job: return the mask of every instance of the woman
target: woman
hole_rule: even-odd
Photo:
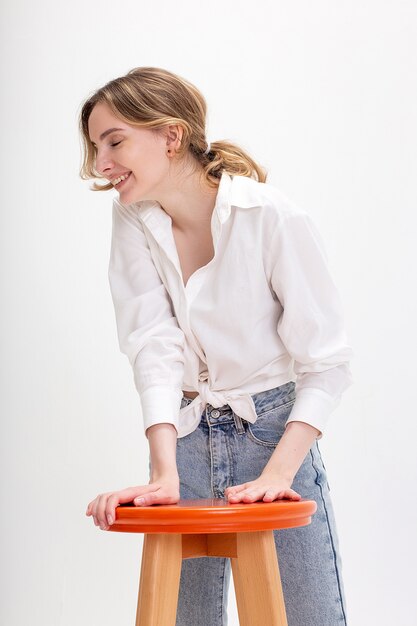
[[[141,402],[145,431],[150,446],[150,483],[99,495],[88,505],[87,512],[103,530],[114,522],[116,505],[132,501],[137,506],[176,502],[181,498],[227,498],[230,503],[308,498],[317,501],[318,509],[309,526],[275,533],[289,626],[347,624],[337,534],[327,478],[318,445],[329,416],[352,381],[349,366],[352,351],[346,340],[341,303],[329,271],[321,237],[308,214],[294,205],[267,181],[265,171],[237,146],[224,140],[208,144],[205,134],[206,104],[199,90],[181,77],[159,68],[139,67],[105,85],[84,102],[79,121],[85,149],[81,178],[106,178],[106,185],[93,185],[94,190],[117,189],[119,196],[113,200],[113,223],[109,278],[115,310],[120,347],[130,360]],[[226,599],[231,567],[228,559],[201,558],[183,561],[177,619],[177,626],[214,626],[226,624]]]

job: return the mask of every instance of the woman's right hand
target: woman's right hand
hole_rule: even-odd
[[[156,504],[174,504],[178,502],[180,498],[179,485],[179,478],[170,476],[151,481],[150,484],[143,486],[129,487],[123,490],[101,494],[88,504],[86,515],[93,517],[95,525],[100,527],[103,530],[108,530],[115,520],[115,510],[118,505],[132,502],[136,506],[144,506]]]

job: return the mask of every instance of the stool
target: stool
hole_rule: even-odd
[[[116,508],[116,519],[108,531],[140,533],[145,533],[143,548],[136,622],[136,626],[175,626],[182,559],[201,557],[230,557],[232,568],[240,626],[287,626],[286,614],[275,544],[272,530],[304,526],[311,523],[311,516],[317,509],[316,502],[311,500],[280,500],[269,503],[262,502],[230,504],[224,499],[202,499],[198,500],[180,500],[177,504],[140,507],[122,505]]]

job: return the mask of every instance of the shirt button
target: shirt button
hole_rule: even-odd
[[[210,414],[211,417],[216,419],[217,418],[220,416],[220,411],[216,409],[213,409]]]

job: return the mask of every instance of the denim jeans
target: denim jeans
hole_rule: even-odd
[[[278,387],[252,395],[258,417],[255,424],[248,423],[235,414],[227,404],[216,410],[208,403],[195,432],[177,440],[177,462],[180,478],[181,499],[210,498],[223,498],[226,487],[256,479],[261,473],[285,430],[285,424],[295,400],[295,382],[289,382]],[[299,469],[291,486],[304,498],[317,502],[317,510],[308,526],[274,531],[274,535],[289,626],[346,626],[346,607],[336,526],[325,468],[316,439]],[[182,566],[176,626],[227,626],[227,599],[231,568],[229,558],[201,557],[182,561]],[[181,408],[191,402],[190,398],[182,397]]]

